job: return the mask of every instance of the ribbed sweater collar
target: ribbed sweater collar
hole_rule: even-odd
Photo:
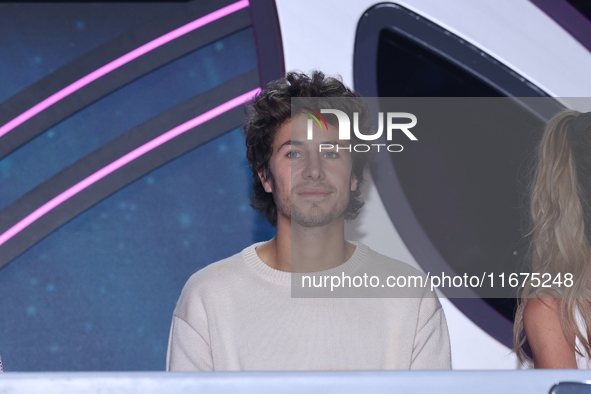
[[[248,267],[255,271],[257,275],[265,279],[278,284],[287,285],[291,285],[291,273],[275,269],[269,266],[260,259],[255,249],[265,242],[260,242],[252,245],[244,249],[241,253],[244,260]],[[367,246],[354,241],[347,241],[356,246],[354,253],[346,262],[336,267],[324,271],[314,272],[313,275],[341,275],[342,273],[349,275],[354,273],[368,261],[369,249]]]

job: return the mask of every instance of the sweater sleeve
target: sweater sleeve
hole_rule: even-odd
[[[213,371],[213,362],[211,349],[207,341],[183,319],[173,314],[172,323],[170,333],[167,353],[166,368],[167,371]]]
[[[440,303],[436,297],[426,297],[421,300],[418,323],[413,350],[412,360],[410,370],[441,369],[451,369],[451,357],[450,342],[445,315]]]

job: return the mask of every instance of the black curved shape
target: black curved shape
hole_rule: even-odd
[[[397,4],[385,3],[374,6],[365,12],[358,25],[357,29],[354,54],[354,84],[361,94],[367,97],[378,97],[377,81],[375,75],[377,56],[378,37],[382,30],[386,29],[401,35],[415,42],[441,57],[481,79],[502,95],[509,97],[539,97],[548,96],[545,92],[515,72],[484,52],[439,26]]]
[[[147,53],[89,84],[36,115],[0,138],[0,159],[61,121],[110,93],[148,73],[191,52],[247,27],[251,25],[248,9],[243,9],[195,30]],[[113,60],[185,24],[235,2],[235,0],[199,0],[184,4],[179,4],[180,10],[157,21],[143,24],[104,44],[64,66],[10,98],[0,105],[0,125],[3,125],[43,100],[67,86]]]
[[[575,382],[577,381],[564,381],[553,385],[550,390],[548,394],[591,394],[591,383],[587,381]]]
[[[280,78],[285,75],[285,71],[282,40],[277,12],[274,0],[250,0],[250,14],[254,30],[255,40],[257,48],[258,63],[260,86],[264,86],[269,82]]]
[[[225,102],[249,91],[259,86],[257,72],[252,71],[216,87],[161,114],[121,135],[62,171],[17,200],[0,212],[0,234],[36,209],[62,192],[125,154],[171,129]],[[244,116],[243,107],[239,106],[171,140],[122,167],[74,196],[40,218],[4,244],[0,246],[0,269],[46,236],[84,211],[130,183],[171,160],[242,124]]]
[[[357,30],[354,57],[354,79],[355,89],[366,97],[379,97],[381,89],[378,85],[378,48],[381,34],[385,32],[403,38],[427,55],[449,64],[489,87],[489,95],[513,97],[516,102],[540,122],[545,121],[563,107],[551,99],[541,105],[532,102],[526,97],[547,97],[546,93],[507,67],[474,46],[424,18],[396,4],[384,3],[373,7],[365,12],[359,22]],[[394,162],[390,156],[375,154],[371,164],[371,170],[374,181],[391,220],[399,232],[401,237],[417,261],[426,272],[455,272],[429,237],[407,196]],[[451,300],[462,312],[487,333],[507,346],[512,348],[512,322],[481,298],[452,298]],[[468,293],[463,293],[462,297],[470,297]]]

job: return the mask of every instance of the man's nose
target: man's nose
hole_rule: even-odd
[[[314,180],[320,180],[324,178],[323,164],[321,158],[317,155],[311,154],[313,155],[308,155],[306,159],[305,168],[302,174],[304,178]]]

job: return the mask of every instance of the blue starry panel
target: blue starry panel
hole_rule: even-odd
[[[96,102],[55,126],[4,158],[0,160],[0,211],[19,197],[99,147],[130,129],[167,110],[226,81],[256,69],[256,54],[252,28],[248,28],[200,49],[173,62],[141,78]]]
[[[248,205],[251,176],[245,160],[244,140],[238,128],[230,132],[219,130],[218,137],[150,172],[71,220],[12,261],[0,271],[0,350],[6,371],[98,371],[163,370],[171,315],[182,287],[191,274],[208,264],[237,252],[251,243],[271,238],[275,231]],[[252,28],[247,28],[222,38],[144,76],[103,98],[41,134],[0,161],[0,210],[51,177],[130,129],[223,83],[257,68],[257,60]],[[62,66],[115,37],[172,9],[175,3],[62,3],[0,4],[0,103]]]
[[[110,4],[92,3],[72,3],[68,4],[16,2],[12,3],[0,3],[0,78],[0,103],[69,62],[141,24],[152,20],[175,9],[175,3],[114,3]]]
[[[0,348],[6,370],[19,371],[64,371],[163,370],[171,316],[182,287],[190,275],[206,265],[235,253],[254,242],[270,239],[275,232],[249,205],[250,171],[246,166],[244,140],[240,130],[236,129],[190,152],[136,181],[85,212],[37,244],[0,271]]]

